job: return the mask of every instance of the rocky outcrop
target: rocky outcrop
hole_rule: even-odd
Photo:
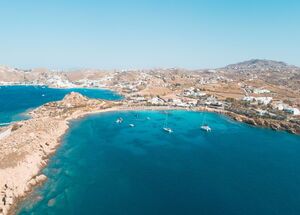
[[[276,120],[272,119],[264,118],[253,117],[253,118],[242,115],[237,114],[232,112],[228,112],[225,114],[229,116],[232,118],[237,121],[242,122],[255,126],[270,128],[274,130],[280,130],[287,131],[294,134],[300,134],[300,125],[297,125],[299,124],[293,122]]]
[[[35,118],[47,117],[58,118],[66,118],[71,117],[75,114],[77,114],[109,108],[117,104],[117,102],[108,101],[104,100],[96,99],[89,99],[86,97],[78,93],[72,92],[70,94],[66,95],[62,101],[48,103],[36,109],[29,114]]]

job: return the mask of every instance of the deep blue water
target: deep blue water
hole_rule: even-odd
[[[10,122],[28,118],[25,113],[29,109],[35,108],[47,102],[60,100],[67,94],[73,91],[81,93],[86,96],[93,98],[99,98],[113,100],[120,99],[121,97],[113,92],[108,90],[98,89],[85,89],[81,88],[65,89],[57,89],[45,87],[37,86],[0,86],[0,125],[4,123],[8,123]]]
[[[170,112],[168,119],[169,125],[175,132],[169,135],[162,130],[165,119],[165,114],[161,112],[145,112],[131,112],[109,113],[90,116],[78,121],[74,121],[69,132],[65,135],[62,145],[52,159],[48,167],[43,172],[50,178],[43,186],[37,189],[27,201],[23,204],[19,214],[90,214],[113,215],[213,215],[296,215],[300,214],[300,137],[282,132],[277,132],[266,129],[255,128],[244,124],[238,123],[218,114],[177,111]],[[199,128],[205,114],[207,123],[212,127],[213,131],[209,133],[202,132]],[[120,116],[124,118],[124,123],[119,125],[114,122]],[[134,128],[128,127],[129,122],[136,124]],[[150,120],[145,119],[150,116]]]

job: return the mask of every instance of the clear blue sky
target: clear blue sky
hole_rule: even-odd
[[[102,68],[106,69],[119,68],[183,67],[190,68],[212,68],[252,58],[259,58],[279,60],[285,61],[290,64],[300,65],[300,1],[294,0],[147,0],[25,0],[0,0],[0,64],[24,68],[40,67],[57,68]]]

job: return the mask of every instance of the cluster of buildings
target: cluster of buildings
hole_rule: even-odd
[[[172,98],[168,98],[157,96],[148,96],[146,97],[138,95],[131,96],[127,98],[128,101],[132,103],[147,105],[160,106],[168,106],[177,107],[190,108],[200,106],[205,106],[217,108],[224,108],[225,103],[221,101],[219,101],[216,97],[207,95],[208,94],[204,93],[197,89],[193,88],[190,88],[185,90],[180,94]]]
[[[274,102],[272,102],[273,98],[271,97],[260,97],[246,96],[241,100],[248,102],[252,105],[263,105],[265,106],[270,104],[269,109],[270,107],[274,110],[277,110],[282,111],[288,114],[294,115],[295,116],[300,115],[300,111],[298,108],[292,107],[291,106],[280,101]],[[259,111],[260,116],[261,115],[265,115],[264,110]]]
[[[201,97],[206,96],[206,93],[205,92],[201,92],[200,90],[193,87],[186,89],[181,93],[181,96],[186,97],[193,98],[197,98]]]
[[[263,88],[257,88],[250,86],[247,85],[242,83],[237,84],[242,87],[241,88],[245,91],[246,95],[253,94],[267,94],[271,93],[271,91],[262,87]]]
[[[42,84],[45,85],[47,85],[51,87],[60,88],[72,88],[77,86],[73,84],[73,83],[66,79],[64,79],[60,76],[58,75],[54,75],[52,76],[45,81],[47,82]]]
[[[289,114],[296,115],[294,116],[300,115],[300,110],[298,108],[292,107],[288,105],[281,102],[277,102],[275,103],[271,106],[274,106],[272,107],[278,110],[283,111]]]
[[[266,94],[271,93],[271,91],[267,89],[259,88],[254,88],[253,90],[252,88],[252,93],[257,94]]]
[[[141,86],[146,85],[147,82],[146,82],[142,80],[138,81],[132,82],[125,82],[119,83],[115,86],[117,87],[121,89],[122,89],[123,92],[128,93],[133,93],[138,92]]]
[[[259,104],[260,105],[268,105],[270,102],[271,104],[271,102],[273,98],[271,97],[259,97],[249,96],[245,96],[242,100],[246,102],[248,102],[253,105]]]
[[[199,84],[204,85],[212,84],[216,84],[220,82],[232,82],[233,80],[229,78],[219,75],[215,75],[213,76],[205,77],[201,77],[199,80]]]
[[[107,86],[106,81],[108,81],[111,79],[107,78],[103,79],[105,80],[101,79],[97,80],[83,79],[76,81],[75,84],[81,87],[88,88],[98,88],[105,87]]]

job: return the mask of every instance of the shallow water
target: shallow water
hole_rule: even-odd
[[[156,111],[108,113],[90,116],[78,121],[74,121],[69,132],[65,135],[62,145],[52,159],[48,167],[42,171],[50,178],[43,186],[37,189],[23,204],[18,214],[91,214],[114,215],[138,215],[211,214],[221,215],[228,214],[232,215],[273,214],[300,214],[300,137],[283,132],[277,132],[266,129],[256,128],[233,121],[221,115],[210,113],[202,113],[182,111],[171,111],[168,118],[168,124],[175,132],[171,134],[165,133],[162,129],[165,119],[165,113]],[[205,114],[205,120],[214,130],[210,133],[203,132],[198,128],[203,120]],[[116,124],[115,120],[119,117],[124,117],[123,124]],[[129,123],[136,124],[133,128],[129,127]]]
[[[28,118],[26,115],[26,111],[37,107],[45,103],[52,101],[56,101],[60,100],[67,94],[73,91],[78,92],[82,94],[91,98],[99,98],[112,100],[116,100],[121,98],[120,96],[108,90],[98,89],[85,89],[81,88],[63,89],[57,89],[45,87],[37,86],[0,86],[0,126],[13,121],[16,121]]]

